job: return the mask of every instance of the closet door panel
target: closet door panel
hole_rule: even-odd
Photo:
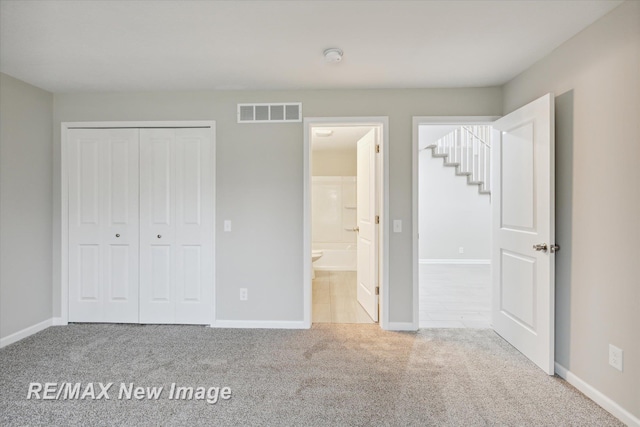
[[[68,152],[69,156],[69,310],[69,321],[74,322],[81,321],[98,322],[103,320],[103,303],[101,283],[101,243],[100,202],[99,197],[101,193],[100,173],[101,165],[101,149],[104,138],[104,132],[92,132],[74,129],[69,132]]]
[[[140,201],[141,205],[140,218],[140,278],[141,282],[140,295],[140,323],[175,323],[175,167],[175,129],[140,129]]]
[[[69,161],[69,321],[74,322],[138,322],[138,131],[134,129],[71,129],[69,133],[68,149]]]
[[[104,322],[138,323],[139,263],[138,257],[139,251],[139,131],[135,129],[108,129],[109,136],[105,143],[104,152],[105,165],[103,182],[106,184],[103,190],[104,204],[102,223],[105,223],[103,240],[105,244],[104,252],[103,287],[105,294],[105,305]]]
[[[177,255],[176,298],[176,322],[188,324],[207,324],[212,322],[213,305],[213,163],[211,142],[208,129],[177,129],[176,134],[176,248]]]

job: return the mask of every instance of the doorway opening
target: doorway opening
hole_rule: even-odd
[[[555,241],[554,181],[555,177],[554,154],[554,95],[549,93],[500,118],[490,117],[413,117],[413,229],[417,231],[420,216],[419,201],[420,184],[419,175],[419,150],[426,147],[461,174],[465,173],[464,165],[470,166],[470,158],[478,152],[470,149],[468,140],[452,137],[440,144],[431,142],[420,145],[420,128],[426,125],[456,125],[469,127],[487,125],[491,127],[490,147],[485,147],[492,164],[488,167],[476,166],[480,170],[471,172],[471,181],[481,181],[483,177],[489,178],[489,186],[480,185],[479,191],[488,191],[491,196],[490,258],[491,314],[489,327],[550,375],[554,374],[554,335],[555,255],[561,247]],[[420,296],[419,263],[419,240],[430,237],[413,233],[413,327],[420,328],[420,299],[424,307],[435,300],[428,295]],[[428,209],[441,209],[434,205]]]
[[[358,152],[359,141],[365,138],[375,137],[375,126],[313,126],[311,134],[311,164],[312,186],[311,192],[312,240],[312,321],[316,323],[374,323],[374,319],[358,301],[358,282],[357,273],[359,228],[357,224]]]
[[[424,124],[418,125],[418,233],[419,327],[432,328],[491,328],[491,282],[491,125],[472,123]]]
[[[386,118],[343,118],[339,119],[305,119],[305,233],[304,246],[309,258],[305,255],[305,322],[312,323],[380,323],[385,328],[384,290],[387,276],[385,242],[386,229],[383,219],[388,208],[385,203],[386,175],[385,160]]]

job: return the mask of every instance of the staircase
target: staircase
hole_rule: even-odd
[[[482,125],[465,125],[444,136],[432,144],[427,146],[421,150],[431,149],[433,157],[443,158],[445,166],[454,167],[458,176],[466,176],[468,185],[477,185],[480,194],[490,195],[491,191],[490,181],[491,175],[490,157],[490,145],[491,127]]]

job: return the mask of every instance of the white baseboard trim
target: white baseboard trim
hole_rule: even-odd
[[[386,330],[395,331],[416,331],[418,328],[412,323],[414,322],[388,322],[386,329]]]
[[[52,324],[53,319],[49,319],[23,329],[8,336],[0,339],[0,348],[7,346],[50,327]]]
[[[640,427],[640,419],[636,417],[617,403],[558,363],[556,361],[555,366],[555,373],[564,379],[573,386],[603,408],[628,426],[631,427]]]
[[[491,259],[420,259],[418,264],[458,264],[465,265],[463,264],[478,265],[486,265],[491,264]]]
[[[210,326],[216,328],[234,328],[257,329],[308,329],[308,327],[304,321],[268,321],[224,320],[217,320]]]
[[[61,318],[63,317],[53,317],[52,320],[52,326],[64,326],[68,325],[68,322],[66,322]]]

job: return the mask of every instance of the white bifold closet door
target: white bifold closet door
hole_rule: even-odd
[[[213,147],[209,128],[168,128],[164,129],[70,129],[69,137],[69,322],[84,322],[211,324],[213,318],[213,208],[214,204],[213,171]]]
[[[213,314],[213,159],[209,129],[200,128],[168,129],[140,129],[140,323],[210,324]]]
[[[139,273],[138,268],[139,245],[138,142],[138,129],[70,129],[69,134],[69,290],[69,322],[112,322],[133,323],[138,322]]]

